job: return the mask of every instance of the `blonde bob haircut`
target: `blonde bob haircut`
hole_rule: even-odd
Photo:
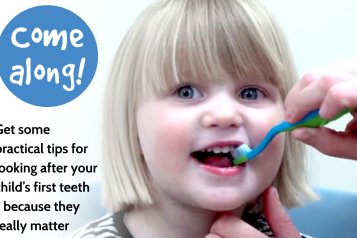
[[[134,23],[124,38],[116,54],[107,88],[104,124],[104,179],[102,189],[102,203],[109,211],[114,212],[122,210],[128,206],[143,207],[151,205],[154,201],[154,190],[149,181],[149,175],[140,151],[136,119],[136,111],[138,104],[148,96],[165,90],[171,86],[180,83],[183,71],[188,69],[195,76],[201,71],[208,75],[207,80],[227,80],[220,76],[223,71],[233,75],[237,80],[241,80],[252,74],[262,74],[266,80],[278,86],[283,100],[289,90],[297,80],[297,74],[285,37],[273,16],[259,1],[253,0],[161,0],[146,9]],[[315,195],[308,186],[305,170],[304,151],[301,144],[292,139],[291,135],[287,133],[282,165],[272,185],[278,189],[282,203],[288,208],[303,204],[304,199],[314,199]]]

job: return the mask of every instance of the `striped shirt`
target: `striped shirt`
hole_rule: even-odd
[[[109,213],[99,219],[98,219],[87,224],[81,228],[77,230],[65,238],[133,238],[133,237],[128,230],[124,224],[125,211],[123,212],[119,212],[112,214]],[[264,215],[245,212],[242,216],[243,220],[264,234],[268,237],[275,238],[268,224]],[[312,238],[312,237],[301,234],[301,238]]]

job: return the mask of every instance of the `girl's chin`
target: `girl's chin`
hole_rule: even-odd
[[[200,206],[201,207],[204,209],[214,211],[220,212],[225,211],[229,211],[234,210],[240,207],[245,205],[245,203],[244,202],[240,202],[236,200],[227,200],[227,199],[224,201],[213,200],[207,201],[201,201]]]

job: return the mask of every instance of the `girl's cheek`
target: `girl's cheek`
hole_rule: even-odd
[[[273,115],[269,115],[265,114],[266,115],[262,115],[255,117],[256,118],[250,120],[251,132],[251,141],[254,146],[257,146],[264,138],[269,131],[281,121],[279,117]]]
[[[255,117],[251,121],[251,125],[252,127],[250,131],[253,133],[250,135],[252,146],[253,148],[257,147],[271,129],[278,124],[283,121],[283,111],[282,107],[277,107],[273,109],[267,110],[260,115]],[[285,136],[282,132],[274,138],[270,143],[261,156],[264,157],[266,156],[270,158],[276,158],[279,162],[281,159],[283,154],[285,142]]]
[[[190,157],[190,145],[192,141],[189,136],[193,134],[191,127],[191,123],[187,117],[177,112],[177,110],[173,110],[162,108],[162,110],[158,111],[156,115],[157,117],[152,124],[152,133],[154,137],[152,146],[155,148],[152,154],[153,159],[163,167],[172,170],[180,170],[183,163],[180,162]]]

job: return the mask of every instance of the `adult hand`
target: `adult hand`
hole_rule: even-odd
[[[278,194],[275,188],[271,187],[264,192],[263,197],[263,205],[264,209],[263,211],[273,233],[275,238],[301,238],[299,233],[286,213],[281,203],[280,202]],[[232,215],[227,215],[223,216],[216,221],[212,226],[210,232],[205,238],[267,238],[267,236],[262,233],[240,219]]]
[[[337,115],[340,111],[346,108],[357,108],[357,58],[350,58],[337,61],[323,68],[315,70],[305,75],[292,89],[286,97],[285,106],[286,111],[285,118],[288,122],[293,123],[298,121],[309,112],[320,108],[320,116],[327,119],[332,118]],[[310,128],[302,128],[296,129],[293,133],[294,138],[304,143],[311,145],[321,152],[328,155],[337,157],[353,159],[357,160],[357,151],[355,148],[357,144],[357,112],[356,110],[351,113],[353,118],[347,125],[345,131],[339,132],[323,127],[314,129]]]

